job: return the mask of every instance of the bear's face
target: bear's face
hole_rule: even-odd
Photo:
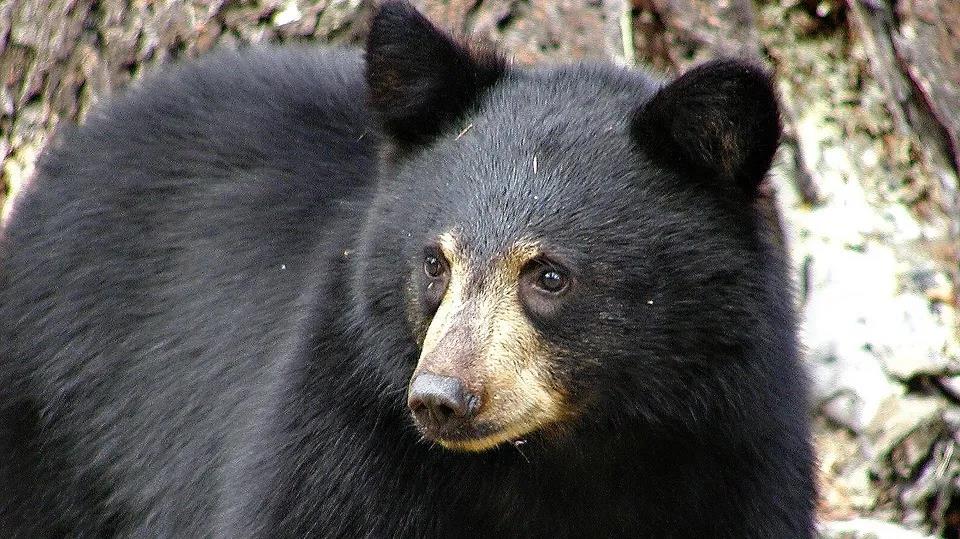
[[[402,196],[419,199],[425,218],[409,227],[422,233],[408,248],[407,316],[422,350],[412,381],[423,372],[462,380],[475,409],[468,410],[469,421],[449,421],[441,425],[427,417],[419,422],[425,433],[447,447],[478,451],[535,431],[547,432],[569,426],[593,396],[588,380],[609,371],[621,343],[628,344],[645,313],[648,286],[645,260],[650,254],[650,223],[643,211],[642,162],[634,152],[627,119],[636,94],[645,91],[639,81],[628,81],[630,91],[610,91],[606,107],[596,107],[596,79],[575,89],[556,85],[571,74],[561,70],[538,73],[539,81],[505,81],[488,94],[481,109],[427,149],[409,155],[397,164],[396,183],[417,187]]]
[[[569,271],[547,256],[540,243],[520,239],[487,255],[473,248],[478,245],[469,235],[454,229],[442,234],[424,249],[422,277],[418,275],[411,279],[411,320],[422,349],[413,380],[426,373],[463,381],[467,407],[462,420],[444,420],[418,414],[417,420],[426,433],[446,447],[470,450],[482,450],[559,421],[568,414],[566,385],[558,374],[556,343],[551,342],[535,327],[535,320],[548,319],[559,310],[561,299],[571,287]],[[416,386],[411,386],[411,403],[417,399]],[[414,414],[418,412],[416,404],[411,404]]]
[[[395,286],[402,289],[403,316],[421,353],[409,376],[408,404],[423,435],[450,449],[479,451],[532,435],[561,436],[570,429],[616,428],[616,424],[661,423],[709,404],[689,401],[710,394],[693,386],[711,385],[711,376],[746,340],[726,332],[755,318],[731,299],[760,293],[754,269],[756,250],[751,204],[780,135],[775,103],[766,78],[756,70],[728,62],[705,66],[660,89],[646,77],[611,68],[580,66],[524,71],[506,67],[494,57],[477,55],[451,41],[403,3],[387,4],[375,19],[368,48],[368,74],[373,102],[393,147],[383,170],[381,201],[393,222],[393,249],[403,270]],[[618,410],[603,415],[612,425],[599,425],[591,410]],[[411,63],[428,60],[437,66],[428,73]]]

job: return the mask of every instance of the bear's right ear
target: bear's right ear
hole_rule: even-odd
[[[729,192],[738,192],[750,198],[757,196],[759,186],[770,166],[781,136],[778,102],[769,76],[762,69],[729,59],[705,64],[690,71],[665,86],[635,113],[632,127],[637,143],[646,149],[650,158],[675,168],[704,175]]]
[[[467,45],[458,43],[433,25],[406,1],[387,1],[382,3],[373,18],[367,41],[366,56],[366,74],[371,104],[380,122],[394,142],[404,146],[428,143],[448,128],[470,108],[483,91],[495,84],[505,71],[505,60],[490,51],[470,49]]]

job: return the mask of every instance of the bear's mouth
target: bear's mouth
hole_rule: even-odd
[[[415,419],[415,421],[421,434],[425,439],[445,446],[451,444],[468,443],[496,436],[501,429],[489,422],[479,422],[467,424],[463,424],[455,428],[438,429],[429,425],[423,424]]]
[[[465,425],[453,430],[438,432],[420,427],[421,435],[427,440],[434,442],[448,450],[467,452],[481,452],[489,450],[506,443],[523,443],[532,432],[537,429],[537,425],[522,423],[514,425],[502,426],[486,422]]]

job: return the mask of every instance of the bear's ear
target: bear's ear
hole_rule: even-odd
[[[759,68],[729,60],[722,60],[705,64],[688,72],[658,91],[650,101],[640,107],[633,119],[632,129],[637,143],[648,151],[649,157],[673,168],[708,175],[752,198],[757,195],[759,185],[769,168],[782,135],[778,105],[770,77]]]
[[[367,42],[366,57],[366,74],[371,104],[382,125],[395,142],[407,146],[429,142],[450,126],[473,105],[480,94],[495,83],[505,72],[505,61],[490,50],[472,50],[469,46],[457,42],[433,25],[406,1],[387,1],[382,3],[373,18]]]

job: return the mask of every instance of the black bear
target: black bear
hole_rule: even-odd
[[[365,52],[285,48],[222,52],[151,77],[93,110],[83,126],[61,129],[13,210],[0,242],[0,528],[3,536],[650,537],[806,537],[812,533],[814,490],[805,398],[784,258],[760,216],[758,191],[781,135],[776,100],[763,71],[734,61],[708,63],[664,84],[642,73],[599,63],[529,68],[511,65],[493,52],[448,37],[405,2],[383,2],[373,19]]]

